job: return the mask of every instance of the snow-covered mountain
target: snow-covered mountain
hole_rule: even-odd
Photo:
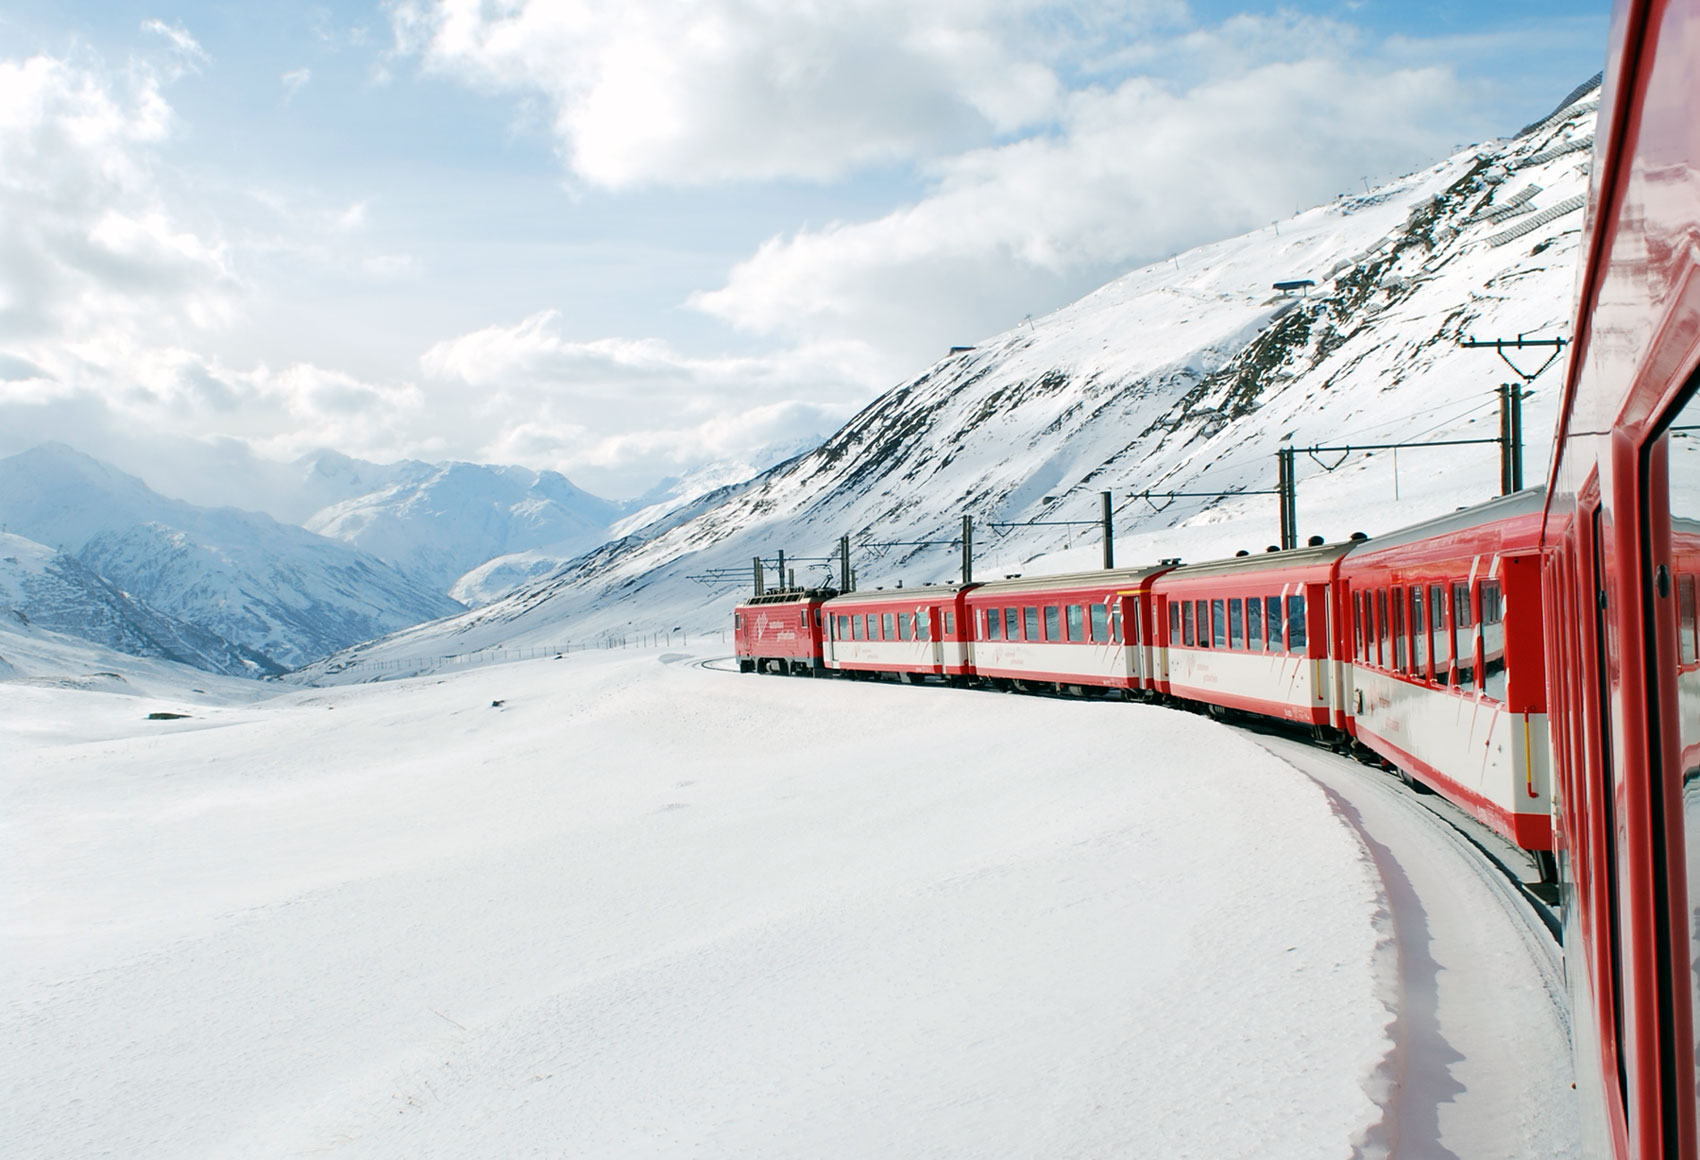
[[[557,472],[453,462],[410,472],[394,484],[320,510],[304,523],[309,530],[359,547],[434,590],[449,593],[470,570],[512,553],[540,552],[557,561],[567,560],[607,540],[609,526],[620,514],[621,506],[587,493]],[[481,589],[469,589],[476,599]]]
[[[177,620],[188,622],[286,666],[298,665],[360,641],[458,611],[462,606],[356,549],[258,513],[198,507],[156,494],[138,479],[66,447],[45,445],[0,461],[0,523],[8,531],[67,552],[120,590]]]
[[[334,658],[313,670],[319,677],[371,657],[398,659],[505,644],[549,643],[677,625],[720,632],[741,593],[752,557],[787,551],[802,581],[829,581],[837,537],[850,535],[860,586],[955,579],[961,568],[957,536],[964,513],[978,521],[976,576],[1097,566],[1097,533],[1061,522],[1094,520],[1100,489],[1114,493],[1119,562],[1179,555],[1196,560],[1277,542],[1274,497],[1242,494],[1274,487],[1277,449],[1496,436],[1496,385],[1515,376],[1488,351],[1462,349],[1461,339],[1567,334],[1597,97],[1589,90],[1516,138],[1471,148],[1365,195],[1347,195],[1267,228],[1192,250],[1128,274],[1076,303],[946,358],[872,403],[818,449],[783,464],[689,519],[613,542],[483,608]],[[1496,448],[1454,447],[1300,457],[1298,505],[1302,534],[1380,533],[1498,493]],[[1560,370],[1540,378],[1524,406],[1526,477],[1538,482],[1547,459]],[[1144,491],[1221,492],[1216,498],[1141,499]],[[1293,293],[1274,290],[1275,282],[1311,282]],[[1524,366],[1538,365],[1545,352],[1525,352]]]
[[[16,535],[0,532],[0,617],[20,624],[82,638],[124,654],[168,660],[210,672],[242,677],[277,675],[285,668],[268,656],[236,644],[204,628],[160,612],[113,585],[76,558]]]
[[[754,482],[770,467],[813,449],[822,441],[817,437],[768,446],[748,456],[712,462],[680,476],[667,478],[638,498],[621,506],[629,513],[601,530],[593,540],[515,552],[491,558],[458,578],[448,595],[471,608],[488,604],[528,582],[555,573],[589,549],[609,541],[654,536],[721,503]]]

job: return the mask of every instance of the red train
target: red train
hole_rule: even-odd
[[[1537,854],[1561,901],[1584,1154],[1616,1160],[1700,1159],[1700,554],[1700,0],[1619,0],[1613,15],[1594,151],[1574,332],[1548,485],[1381,538],[1205,564],[831,596],[799,594],[769,599],[823,618],[806,655],[774,650],[744,624],[763,604],[739,606],[739,654],[746,668],[848,672],[1166,698],[1297,721],[1338,744],[1372,752]]]
[[[1414,783],[1441,792],[1537,856],[1552,879],[1551,774],[1545,707],[1538,541],[1543,492],[1535,489],[1377,540],[1360,540],[1207,563],[836,594],[827,589],[769,594],[739,606],[735,615],[741,669],[945,681],[1085,695],[1115,693],[1285,719],[1311,728],[1317,737],[1383,759]]]

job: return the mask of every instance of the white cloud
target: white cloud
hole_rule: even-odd
[[[290,103],[300,90],[311,80],[312,74],[310,68],[302,67],[284,72],[280,78],[284,91],[283,101],[286,105]]]
[[[1221,73],[1185,89],[1141,76],[1069,96],[1056,131],[965,153],[933,164],[928,195],[871,221],[832,224],[770,239],[731,272],[723,288],[694,297],[696,307],[751,332],[811,341],[878,334],[892,355],[911,364],[950,342],[967,341],[1012,325],[1027,312],[1054,305],[1141,261],[1268,223],[1354,187],[1362,174],[1388,176],[1423,165],[1450,150],[1462,100],[1454,76],[1435,68],[1386,69],[1352,59],[1350,37],[1327,38],[1331,25],[1295,32],[1290,22],[1239,19],[1212,35],[1191,32],[1175,50],[1217,60]],[[1310,53],[1294,59],[1257,59],[1302,47]]]
[[[88,343],[120,333],[146,333],[165,340],[226,316],[235,281],[225,244],[183,223],[163,201],[154,172],[154,148],[167,137],[174,119],[155,78],[145,70],[133,71],[124,87],[61,60],[39,56],[20,61],[0,61],[0,344]]]
[[[428,66],[485,89],[546,95],[565,159],[577,177],[604,187],[798,177],[824,181],[863,165],[927,155],[1030,125],[1051,115],[1060,91],[1053,69],[1022,51],[1016,29],[1028,10],[1045,6],[1025,0],[936,0],[844,0],[828,4],[772,0],[705,0],[687,5],[641,0],[584,0],[569,5],[533,0],[402,0],[391,10],[399,51],[420,53]]]
[[[141,29],[164,38],[177,58],[179,68],[189,71],[198,71],[199,66],[210,62],[211,58],[193,36],[182,25],[169,25],[157,18],[142,22]]]
[[[566,337],[559,313],[546,310],[510,326],[492,326],[432,346],[420,360],[426,388],[433,398],[466,397],[470,387],[479,400],[466,421],[485,433],[481,449],[487,459],[557,466],[574,477],[630,494],[665,471],[685,469],[709,459],[741,455],[774,443],[830,431],[879,386],[877,360],[864,345],[846,342],[812,344],[765,356],[690,357],[657,340],[603,339],[579,342]]]

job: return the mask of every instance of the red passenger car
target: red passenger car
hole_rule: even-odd
[[[1623,0],[1615,10],[1594,150],[1573,349],[1565,383],[1544,529],[1547,654],[1558,676],[1548,686],[1557,774],[1554,794],[1577,1077],[1587,1154],[1624,1160],[1697,1160],[1697,1009],[1700,1005],[1700,703],[1695,674],[1700,645],[1693,592],[1700,579],[1694,544],[1700,521],[1700,105],[1700,6],[1690,0]]]
[[[1476,506],[1363,544],[1344,560],[1340,574],[1348,609],[1352,731],[1359,741],[1412,777],[1437,790],[1523,848],[1552,850],[1550,742],[1547,723],[1539,538],[1544,490],[1534,489]]]
[[[854,592],[838,596],[826,604],[825,667],[851,673],[896,673],[911,681],[931,676],[957,678],[967,672],[963,629],[963,595],[966,589],[955,585],[927,585],[917,588],[880,589]]]
[[[1352,544],[1333,544],[1179,567],[1155,582],[1156,610],[1168,656],[1168,690],[1172,696],[1308,724],[1318,731],[1345,732],[1349,674],[1341,662],[1345,630],[1333,602],[1337,598],[1340,563]]]
[[[974,674],[991,681],[1158,691],[1162,683],[1161,654],[1155,647],[1150,583],[1169,569],[1158,567],[1003,580],[975,586],[965,599],[971,633],[970,660]]]
[[[823,625],[821,608],[825,601],[836,594],[833,589],[786,589],[754,597],[736,607],[734,617],[735,650],[741,672],[765,672],[814,675],[823,668]]]

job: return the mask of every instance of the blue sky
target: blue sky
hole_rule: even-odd
[[[1013,0],[641,3],[413,0],[382,4],[72,3],[0,3],[0,253],[0,454],[56,437],[137,468],[201,444],[283,459],[320,445],[375,459],[452,457],[560,468],[592,490],[633,495],[665,474],[832,428],[869,398],[944,352],[1064,303],[1124,270],[1434,161],[1457,145],[1515,131],[1600,67],[1608,11],[1603,3],[1243,3],[1154,0],[1109,5]]]

